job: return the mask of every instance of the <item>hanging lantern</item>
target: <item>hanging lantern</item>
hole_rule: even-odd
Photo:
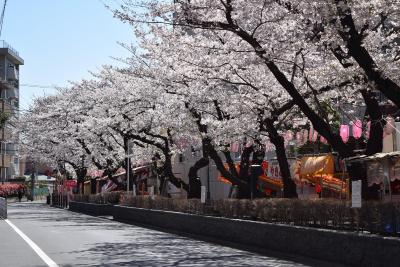
[[[250,140],[246,143],[245,147],[248,148],[252,146],[253,144],[253,140]]]
[[[304,129],[306,130],[303,130],[303,143],[306,143],[308,139],[308,130]]]
[[[239,151],[239,143],[237,140],[235,143],[234,141],[231,145],[231,152],[236,153]]]
[[[395,126],[395,122],[393,118],[389,116],[386,119],[386,124],[384,128],[384,133],[387,135],[389,135],[393,133]]]
[[[311,143],[313,140],[314,131],[313,126],[310,126],[309,134],[308,139]]]
[[[327,144],[327,140],[322,136],[320,136],[320,142],[324,144]]]
[[[285,138],[287,142],[288,140],[288,142],[293,140],[293,132],[290,130],[289,129],[286,133]]]
[[[346,143],[348,142],[349,136],[349,126],[347,125],[341,125],[340,128],[340,135],[342,139],[343,142]]]
[[[301,144],[302,142],[302,133],[301,132],[297,132],[296,134],[296,138],[297,144]]]
[[[313,136],[312,139],[313,142],[316,142],[318,138],[318,132],[314,130]]]
[[[353,121],[352,132],[353,136],[355,139],[359,139],[362,135],[362,121],[358,119]]]
[[[369,120],[367,123],[367,128],[365,134],[366,139],[369,139],[370,135],[371,122]]]

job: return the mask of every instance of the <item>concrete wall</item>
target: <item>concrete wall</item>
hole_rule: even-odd
[[[99,204],[87,203],[70,201],[69,204],[69,210],[79,212],[96,216],[111,216],[113,212],[112,211],[113,205],[107,204]]]
[[[127,222],[145,224],[169,230],[202,236],[246,246],[258,252],[274,251],[314,258],[326,261],[335,262],[353,266],[400,266],[400,239],[377,236],[301,227],[265,223],[195,215],[172,212],[117,206],[113,206],[113,213],[114,219]]]
[[[0,219],[7,219],[7,200],[5,198],[1,198],[0,196]]]

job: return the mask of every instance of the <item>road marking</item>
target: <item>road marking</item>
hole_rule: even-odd
[[[19,229],[12,223],[7,219],[5,220],[15,232],[19,234],[22,239],[27,243],[49,267],[58,267],[58,265],[49,257],[27,236]]]

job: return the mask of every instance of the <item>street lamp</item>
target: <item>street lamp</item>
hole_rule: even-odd
[[[130,183],[130,159],[134,157],[133,150],[133,143],[129,142],[131,141],[129,139],[127,142],[127,149],[125,158],[127,159],[127,167],[126,171],[127,183],[127,193],[129,193]]]
[[[250,186],[250,198],[253,199],[255,198],[255,195],[257,183],[258,178],[261,174],[262,170],[261,169],[261,165],[257,164],[253,164],[252,166],[251,164],[251,169]]]

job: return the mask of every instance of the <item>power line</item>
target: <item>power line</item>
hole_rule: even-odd
[[[49,89],[54,89],[61,88],[61,87],[46,85],[29,84],[20,84],[20,87],[29,87],[34,88]]]
[[[5,11],[7,3],[7,0],[4,1],[3,9],[1,14],[0,23],[0,36],[1,36],[3,25],[5,15]]]

